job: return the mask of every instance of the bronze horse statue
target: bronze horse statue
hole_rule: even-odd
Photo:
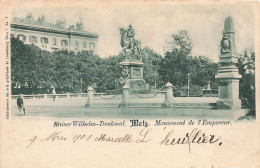
[[[132,49],[132,53],[136,54],[140,56],[140,60],[142,60],[142,56],[141,43],[139,40],[135,40],[133,41],[134,45],[133,43],[133,48],[131,48],[131,42],[128,36],[127,35],[127,30],[124,30],[124,28],[120,28],[121,42],[121,47],[123,48],[123,52],[126,57],[127,60],[128,58],[127,54],[128,55],[127,53],[126,55],[126,49]],[[131,59],[131,55],[130,58],[128,59]]]

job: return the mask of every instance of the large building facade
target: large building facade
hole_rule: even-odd
[[[57,20],[56,24],[45,22],[44,16],[40,17],[36,21],[33,17],[31,13],[25,18],[14,17],[11,23],[11,36],[18,38],[26,44],[34,44],[40,48],[48,51],[63,50],[75,51],[76,52],[85,50],[89,51],[93,51],[93,53],[97,54],[97,43],[98,35],[95,33],[84,31],[82,23],[77,23],[76,26],[72,25],[73,26],[66,27],[66,22],[61,20]]]

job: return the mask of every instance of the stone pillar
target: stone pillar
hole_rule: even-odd
[[[93,89],[94,88],[90,87],[88,89],[88,100],[86,106],[88,107],[92,107],[93,105],[93,99],[94,101],[93,93]]]
[[[226,17],[223,32],[222,31],[223,35],[221,42],[221,46],[219,58],[219,63],[220,67],[218,71],[218,74],[214,77],[217,79],[218,85],[218,96],[219,100],[217,102],[217,108],[220,109],[241,109],[241,101],[239,98],[239,80],[241,76],[238,72],[238,67],[237,69],[236,65],[238,62],[238,57],[239,57],[236,51],[235,38],[235,33],[233,27],[233,22],[231,17]]]
[[[70,98],[70,93],[67,93],[66,98]]]
[[[118,106],[121,107],[127,107],[127,105],[129,102],[129,87],[126,85],[124,85],[122,89],[122,94],[123,92],[122,97],[122,101],[120,105]]]
[[[165,99],[163,104],[162,107],[167,108],[171,107],[173,102],[173,86],[172,84],[168,82],[165,86],[166,88]]]

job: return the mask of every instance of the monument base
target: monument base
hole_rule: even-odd
[[[127,79],[126,78],[125,83],[130,89],[131,90],[149,90],[149,84],[145,84],[147,83],[142,79]]]
[[[239,99],[219,99],[217,102],[217,109],[221,110],[221,109],[225,110],[223,109],[227,109],[240,110],[241,108],[241,100]]]
[[[122,74],[124,81],[124,83],[119,85],[116,85],[116,90],[120,90],[121,89],[123,85],[127,85],[129,87],[130,93],[131,94],[141,93],[142,94],[157,93],[156,90],[150,90],[149,88],[149,84],[147,84],[143,78],[143,67],[144,65],[142,61],[141,60],[131,59],[126,59],[121,62],[120,63],[120,64],[122,68]]]

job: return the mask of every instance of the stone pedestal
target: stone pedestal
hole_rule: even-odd
[[[122,101],[120,105],[118,106],[121,107],[127,107],[127,105],[129,102],[129,87],[127,85],[123,85],[125,86],[122,88]]]
[[[149,84],[148,86],[143,78],[143,67],[144,65],[141,60],[127,59],[123,61],[119,64],[122,66],[122,73],[125,80],[125,85],[127,85],[128,86],[130,90],[148,90],[149,88]]]
[[[162,107],[167,108],[171,107],[173,102],[173,86],[172,84],[168,82],[165,86],[166,88],[165,99],[163,104]]]
[[[220,101],[218,102],[217,103],[217,108],[223,108],[222,103],[218,103],[222,100],[225,104],[230,106],[230,109],[241,109],[241,101],[239,98],[239,79],[231,78],[226,78],[228,79],[223,78],[219,78],[218,74],[216,77],[218,80],[218,96]]]
[[[94,95],[93,90],[95,90],[91,87],[89,87],[88,90],[88,100],[86,104],[87,107],[92,107],[94,100]]]

